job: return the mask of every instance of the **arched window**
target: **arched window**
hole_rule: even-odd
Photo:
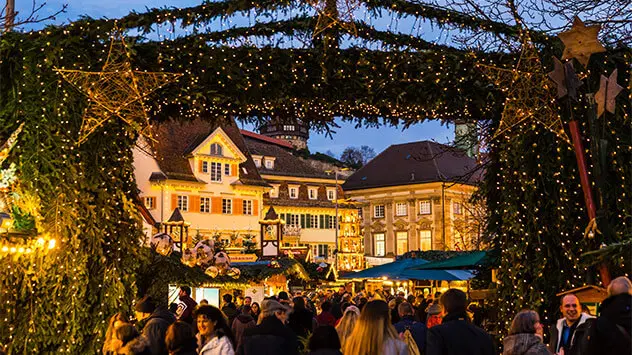
[[[210,153],[212,155],[223,155],[222,152],[222,147],[221,145],[217,143],[213,143],[211,146]]]

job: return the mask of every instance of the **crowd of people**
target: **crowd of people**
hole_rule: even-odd
[[[313,294],[296,293],[292,299],[286,291],[264,299],[260,305],[248,297],[235,298],[230,294],[224,294],[221,309],[202,301],[198,305],[191,297],[191,288],[182,286],[179,295],[180,302],[169,309],[159,306],[149,297],[144,297],[135,304],[136,324],[132,324],[123,314],[111,316],[103,349],[103,354],[148,355],[264,355],[268,354],[359,355],[491,355],[497,353],[492,337],[477,324],[478,308],[472,307],[463,291],[452,289],[428,297],[396,295],[381,292],[350,294],[343,286],[337,291],[330,290]],[[578,297],[570,293],[562,297],[560,308],[563,317],[551,326],[549,344],[544,344],[544,328],[536,311],[522,310],[514,318],[508,335],[503,340],[503,355],[551,355],[632,354],[630,332],[631,324],[632,284],[627,277],[619,277],[611,282],[608,288],[608,297],[601,305],[601,314],[598,318],[583,312]]]

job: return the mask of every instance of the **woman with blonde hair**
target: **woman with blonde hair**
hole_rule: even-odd
[[[381,300],[374,300],[366,304],[363,308],[359,318],[350,336],[347,338],[343,347],[343,354],[364,355],[408,355],[408,349],[407,344],[400,340],[397,333],[390,320],[390,314],[388,304]]]
[[[360,316],[360,310],[354,305],[347,307],[344,313],[337,326],[336,325],[336,330],[340,339],[341,348],[344,349],[346,341],[352,332]]]

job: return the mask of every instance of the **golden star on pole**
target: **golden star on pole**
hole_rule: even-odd
[[[570,30],[559,33],[558,36],[561,39],[565,46],[562,59],[576,58],[585,67],[587,67],[590,57],[593,53],[597,53],[607,51],[598,40],[598,32],[602,29],[600,25],[585,26],[579,17],[574,17],[573,25]]]
[[[313,37],[316,37],[326,30],[336,25],[338,25],[354,36],[357,36],[357,29],[354,22],[353,12],[359,7],[359,1],[355,0],[344,0],[336,1],[336,9],[330,9],[327,4],[328,0],[309,0],[310,4],[317,10],[318,14],[317,22],[313,32]]]
[[[148,72],[133,70],[124,39],[122,35],[112,36],[108,57],[100,73],[76,70],[54,69],[57,73],[88,97],[90,103],[84,113],[78,144],[82,144],[94,132],[112,118],[118,118],[125,122],[141,135],[144,135],[151,139],[150,135],[145,132],[149,127],[149,119],[143,101],[148,95],[175,80],[183,74],[158,72]]]
[[[555,99],[548,85],[548,78],[544,72],[536,49],[530,41],[524,41],[517,65],[513,68],[501,68],[477,63],[478,68],[506,94],[506,98],[500,124],[494,135],[493,139],[510,130],[521,123],[528,121],[535,121],[554,133],[569,144],[570,140],[564,130],[562,121],[554,105]]]

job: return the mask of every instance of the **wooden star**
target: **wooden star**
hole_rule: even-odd
[[[560,99],[568,94],[571,99],[577,100],[577,89],[584,84],[576,75],[572,62],[572,60],[563,64],[557,57],[553,57],[554,61],[554,70],[548,73],[548,77],[557,85],[557,98]]]
[[[616,98],[623,89],[617,82],[618,69],[616,69],[611,73],[610,77],[606,77],[603,75],[601,75],[600,82],[600,87],[594,97],[597,105],[597,117],[601,117],[604,113],[606,111],[613,113],[615,112]]]
[[[112,118],[119,118],[133,128],[136,132],[151,139],[149,131],[149,119],[142,101],[154,91],[174,81],[183,74],[137,71],[132,69],[130,59],[123,36],[117,35],[112,37],[108,56],[101,72],[90,72],[77,70],[55,69],[57,73],[88,97],[89,104],[84,113],[83,122],[78,140],[78,144],[82,143],[101,126]]]
[[[558,36],[561,39],[565,46],[562,59],[576,58],[585,67],[587,67],[591,55],[594,53],[604,52],[606,50],[600,42],[597,37],[601,27],[600,25],[585,26],[583,22],[578,17],[574,17],[573,25],[570,30],[559,33]]]
[[[555,100],[548,85],[548,78],[543,72],[541,63],[536,49],[532,43],[524,41],[520,57],[516,66],[510,69],[478,64],[477,66],[502,90],[506,93],[506,98],[500,124],[494,135],[495,138],[524,122],[535,121],[570,144],[570,140],[564,130],[562,121],[553,104]]]

